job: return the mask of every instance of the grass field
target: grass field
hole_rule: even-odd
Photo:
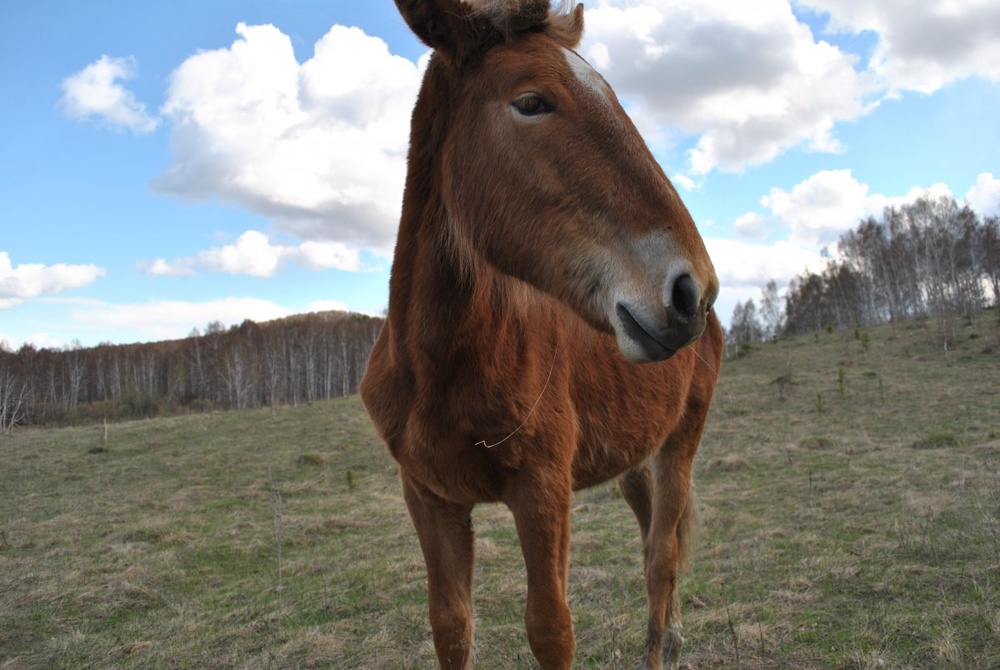
[[[166,418],[91,428],[25,430],[0,439],[0,668],[436,668],[428,628],[422,559],[399,492],[396,467],[374,434],[359,401],[355,398],[305,407]],[[928,321],[847,333],[826,333],[759,345],[747,356],[725,364],[696,470],[702,525],[681,590],[687,644],[682,659],[693,668],[944,668],[1000,668],[1000,312],[989,309],[974,320]],[[581,668],[632,668],[638,660],[646,627],[640,544],[634,521],[612,484],[581,493],[575,501],[570,593]],[[535,668],[523,632],[524,569],[509,513],[498,505],[477,509],[477,668]]]

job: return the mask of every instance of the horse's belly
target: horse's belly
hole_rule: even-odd
[[[639,435],[609,440],[584,438],[580,440],[573,464],[573,485],[576,490],[587,488],[614,478],[642,464],[661,447],[667,436],[661,430],[645,435]]]

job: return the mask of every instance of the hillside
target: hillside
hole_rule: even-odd
[[[0,668],[433,668],[421,556],[400,495],[396,468],[376,437],[356,397],[296,407],[209,413],[81,428],[16,430],[0,440]],[[1000,668],[1000,310],[977,313],[972,322],[929,320],[852,332],[822,332],[754,346],[746,356],[725,363],[696,470],[702,521],[690,568],[680,587],[687,645],[681,659],[694,668]],[[575,504],[570,596],[578,637],[578,668],[632,668],[646,633],[640,545],[634,520],[612,484],[580,493]],[[521,623],[525,576],[510,516],[500,505],[477,509],[477,668],[533,668]]]
[[[696,472],[704,505],[702,542],[687,591],[710,605],[688,618],[688,626],[705,625],[725,667],[734,667],[738,640],[743,667],[890,668],[1000,668],[1000,609],[1000,459],[1000,311],[980,311],[973,320],[927,320],[852,332],[823,332],[759,346],[746,357],[726,364]]]

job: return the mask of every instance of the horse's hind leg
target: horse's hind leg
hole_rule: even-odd
[[[619,487],[626,501],[634,513],[639,523],[642,541],[645,548],[652,517],[651,500],[651,491],[652,485],[648,466],[644,464],[637,468],[629,471],[622,475],[618,481]]]
[[[640,670],[659,670],[665,666],[671,669],[678,667],[680,650],[683,642],[680,630],[680,614],[676,591],[678,572],[683,559],[684,544],[693,514],[693,502],[690,497],[690,479],[693,451],[682,441],[671,440],[648,464],[627,473],[620,478],[619,483],[623,495],[637,517],[643,538],[645,576],[649,606],[647,641]]]
[[[686,558],[687,545],[695,520],[695,502],[691,479],[693,461],[698,448],[707,415],[707,404],[691,403],[682,422],[650,463],[652,486],[652,523],[646,544],[647,550],[646,578],[649,597],[649,629],[646,654],[647,667],[659,669],[659,657],[670,670],[678,667],[682,643],[680,611],[676,588],[678,573]]]
[[[471,518],[471,506],[455,505],[439,498],[402,475],[404,496],[424,554],[427,572],[430,617],[435,647],[441,669],[446,670],[466,670],[472,667],[473,619],[472,593],[474,568],[474,534]]]

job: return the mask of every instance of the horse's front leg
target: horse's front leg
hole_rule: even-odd
[[[694,516],[694,502],[691,490],[691,469],[694,452],[672,440],[649,462],[650,474],[651,522],[644,540],[644,560],[649,609],[647,641],[641,670],[659,670],[664,667],[673,670],[678,668],[682,643],[680,611],[677,594],[678,573],[684,559],[685,544]]]
[[[573,626],[566,599],[570,537],[570,506],[572,494],[569,478],[554,473],[550,476],[536,473],[522,475],[504,500],[512,511],[525,561],[528,584],[525,623],[530,647],[542,670],[568,670],[572,665],[575,652],[575,640]]]
[[[467,670],[472,667],[473,645],[473,612],[472,597],[474,566],[474,534],[471,517],[471,506],[459,505],[443,500],[411,480],[402,476],[404,497],[417,533],[426,563],[430,617],[436,653],[442,670]]]

